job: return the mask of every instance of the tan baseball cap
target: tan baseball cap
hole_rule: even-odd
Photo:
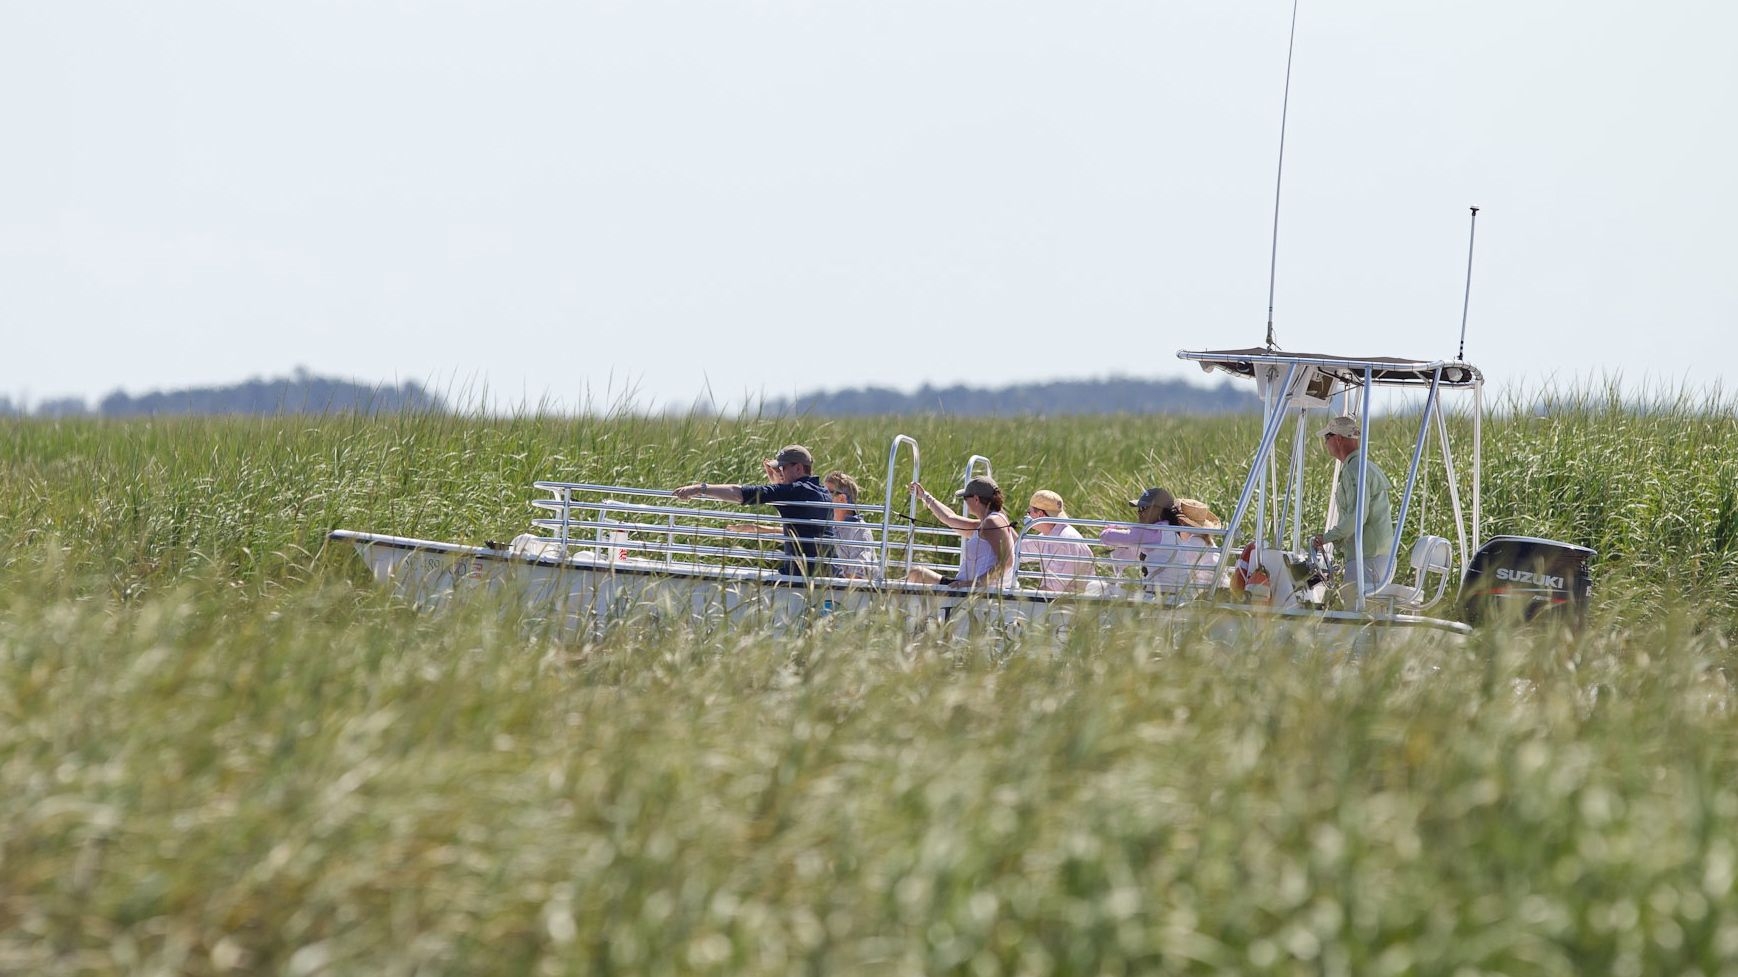
[[[1029,508],[1037,508],[1051,516],[1062,517],[1066,516],[1064,503],[1062,497],[1056,492],[1049,490],[1038,490],[1032,495],[1029,504]]]

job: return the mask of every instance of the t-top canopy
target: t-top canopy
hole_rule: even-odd
[[[1235,375],[1254,378],[1257,364],[1267,364],[1312,366],[1348,385],[1362,385],[1366,368],[1370,371],[1372,383],[1377,385],[1428,386],[1440,369],[1442,386],[1457,387],[1475,387],[1483,384],[1482,374],[1471,364],[1454,361],[1424,361],[1390,357],[1363,357],[1271,350],[1263,346],[1245,349],[1198,351],[1181,350],[1177,355],[1182,359],[1198,362],[1206,372],[1221,370]]]

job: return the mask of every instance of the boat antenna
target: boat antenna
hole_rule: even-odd
[[[1280,191],[1283,173],[1283,162],[1286,122],[1289,105],[1289,89],[1299,0],[1294,0],[1288,43],[1288,51],[1282,107],[1273,225],[1270,259],[1270,278],[1266,338],[1266,345],[1269,350],[1277,349],[1274,332],[1273,315],[1277,262],[1277,251],[1280,205]]]
[[[1465,338],[1468,309],[1470,302],[1470,289],[1472,274],[1473,249],[1476,236],[1476,221],[1479,207],[1472,205],[1469,230],[1469,246],[1467,264],[1466,289],[1463,299],[1463,312],[1460,335],[1459,349],[1457,353],[1457,360],[1464,361]]]

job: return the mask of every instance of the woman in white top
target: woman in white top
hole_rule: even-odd
[[[834,500],[833,551],[832,567],[834,575],[852,579],[880,579],[879,556],[872,533],[855,509],[860,491],[859,485],[852,477],[841,471],[834,471],[824,476],[823,483]]]
[[[962,516],[943,504],[915,481],[909,486],[939,520],[962,536],[961,565],[957,575],[946,577],[926,567],[910,568],[907,579],[912,582],[976,588],[980,587],[1009,588],[1015,586],[1015,533],[1003,509],[1004,503],[1002,492],[993,479],[986,476],[972,478],[956,496],[964,499],[967,514]]]

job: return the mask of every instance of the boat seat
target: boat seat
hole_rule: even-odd
[[[1391,582],[1369,593],[1368,600],[1390,602],[1398,609],[1421,610],[1432,606],[1442,599],[1453,572],[1452,549],[1448,540],[1438,536],[1421,536],[1411,549],[1410,564],[1415,573],[1411,583]]]

